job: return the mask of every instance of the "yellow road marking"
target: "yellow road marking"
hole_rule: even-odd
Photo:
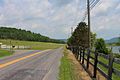
[[[49,51],[50,50],[46,50],[39,52],[26,56],[25,56],[21,58],[16,59],[12,61],[2,64],[0,64],[0,68],[3,68],[10,65],[20,61],[25,59],[39,54],[43,52]]]

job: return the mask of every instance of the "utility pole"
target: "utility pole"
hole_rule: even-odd
[[[88,18],[88,50],[87,63],[87,70],[89,67],[89,63],[90,51],[91,47],[90,46],[91,42],[90,44],[90,4],[89,0],[87,0],[87,6]]]
[[[87,6],[88,18],[88,46],[89,50],[91,46],[90,43],[90,37],[91,39],[90,34],[90,2],[91,1],[87,0]]]

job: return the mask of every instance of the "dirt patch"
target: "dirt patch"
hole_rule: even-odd
[[[77,79],[80,80],[92,80],[89,75],[84,69],[82,66],[83,65],[79,65],[81,64],[77,61],[79,60],[76,60],[75,56],[73,55],[71,51],[68,52],[71,54],[68,54],[68,58],[73,62],[74,69],[76,73],[74,74],[77,75]]]

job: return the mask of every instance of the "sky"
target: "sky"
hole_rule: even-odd
[[[32,32],[39,33],[43,35],[48,36],[52,38],[59,39],[65,39],[69,37],[70,37],[71,28],[72,26],[74,30],[80,21],[81,22],[82,19],[86,10],[86,0],[0,0],[0,26],[12,27],[19,28],[32,31]],[[100,1],[91,11],[91,31],[97,34],[97,37],[100,38],[108,39],[119,36],[120,34],[120,0],[100,0]],[[86,22],[88,21],[86,20],[85,20]],[[91,1],[93,0],[89,0]]]

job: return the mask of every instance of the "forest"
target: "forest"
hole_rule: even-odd
[[[11,39],[15,40],[28,41],[32,41],[45,42],[59,43],[66,43],[64,41],[50,38],[46,36],[41,35],[40,33],[36,33],[29,31],[15,28],[1,27],[0,28],[0,39]]]

